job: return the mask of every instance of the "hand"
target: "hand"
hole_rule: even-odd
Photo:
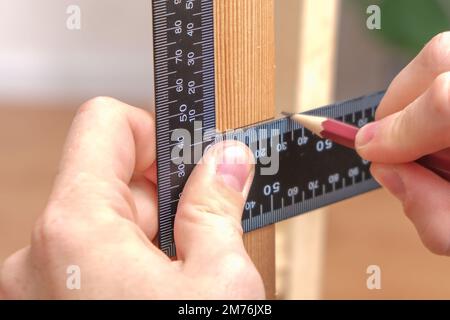
[[[248,148],[236,142],[228,142],[214,146],[194,170],[187,183],[179,204],[175,224],[175,235],[178,257],[173,262],[152,243],[157,233],[157,211],[155,149],[155,125],[151,116],[144,111],[109,98],[97,98],[83,105],[76,116],[69,134],[57,179],[44,214],[37,221],[31,240],[31,245],[8,258],[0,272],[0,292],[6,298],[110,299],[212,299],[243,299],[264,298],[264,290],[261,278],[245,251],[242,239],[241,214],[253,177],[253,157]],[[81,290],[70,290],[66,287],[67,269],[71,265],[79,266],[81,273]]]
[[[435,37],[420,53],[392,82],[376,113],[376,122],[367,125],[359,131],[356,140],[357,150],[362,157],[373,162],[371,171],[376,180],[402,201],[406,214],[413,222],[424,244],[434,253],[446,255],[450,255],[450,183],[421,166],[413,162],[425,155],[440,151],[450,154],[450,31]]]

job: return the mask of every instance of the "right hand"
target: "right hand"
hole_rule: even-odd
[[[402,202],[406,214],[414,224],[425,246],[437,254],[450,255],[450,183],[414,162],[423,156],[437,152],[450,153],[450,31],[438,35],[431,40],[414,60],[393,80],[376,113],[376,121],[363,127],[358,133],[356,140],[356,148],[361,157],[373,162],[371,171],[375,179]]]

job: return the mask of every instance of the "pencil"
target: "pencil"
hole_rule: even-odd
[[[324,117],[299,114],[295,114],[284,112],[282,113],[287,116],[320,137],[326,139],[328,139],[336,143],[355,150],[355,139],[359,129],[358,127],[333,119]],[[450,149],[446,149],[430,155],[425,156],[415,161],[430,170],[444,179],[450,182]]]

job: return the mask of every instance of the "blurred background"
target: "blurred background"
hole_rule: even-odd
[[[63,142],[77,107],[87,99],[101,95],[112,96],[133,105],[152,111],[153,84],[150,0],[121,1],[117,0],[0,0],[0,263],[10,254],[27,244],[34,221],[44,208],[56,170]],[[331,299],[366,298],[450,298],[450,258],[434,256],[422,246],[413,227],[404,215],[399,204],[382,189],[334,205],[326,211],[326,227],[320,278],[319,297]],[[392,79],[434,34],[450,29],[450,2],[437,0],[389,0],[383,1],[343,0],[339,2],[335,65],[335,100],[342,100],[386,88]],[[289,276],[297,267],[288,263],[290,258],[281,251],[277,254],[281,267],[277,270],[278,294],[280,298],[298,298],[292,287],[302,287],[303,283],[291,283]],[[276,0],[277,57],[284,57],[286,52],[281,52],[296,31],[286,32],[283,28],[286,3],[294,6],[302,0]],[[370,265],[379,265],[382,271],[382,290],[368,290],[366,286],[366,268]],[[366,26],[366,9],[369,4],[379,4],[382,16],[381,30],[368,30]],[[66,25],[68,15],[66,11],[71,4],[81,7],[81,30],[69,30]],[[277,101],[286,101],[288,93],[296,91],[294,87],[289,90],[278,90]],[[292,71],[287,68],[276,68],[279,78]],[[277,88],[288,87],[289,83],[277,83]],[[289,250],[295,250],[295,244],[291,244]]]

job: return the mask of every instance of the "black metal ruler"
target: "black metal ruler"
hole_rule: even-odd
[[[252,150],[257,160],[255,178],[244,211],[242,225],[246,232],[335,202],[377,188],[378,184],[372,178],[369,171],[369,163],[363,160],[353,151],[318,138],[297,124],[287,119],[275,120],[221,134],[215,132],[214,28],[213,17],[213,0],[153,0],[153,28],[155,87],[155,101],[157,148],[159,222],[159,243],[162,250],[171,256],[176,254],[173,236],[174,220],[178,203],[184,184],[202,153],[210,145],[224,139],[234,139],[246,143]],[[307,113],[337,118],[361,126],[373,120],[376,108],[383,95],[383,92],[316,109]]]

